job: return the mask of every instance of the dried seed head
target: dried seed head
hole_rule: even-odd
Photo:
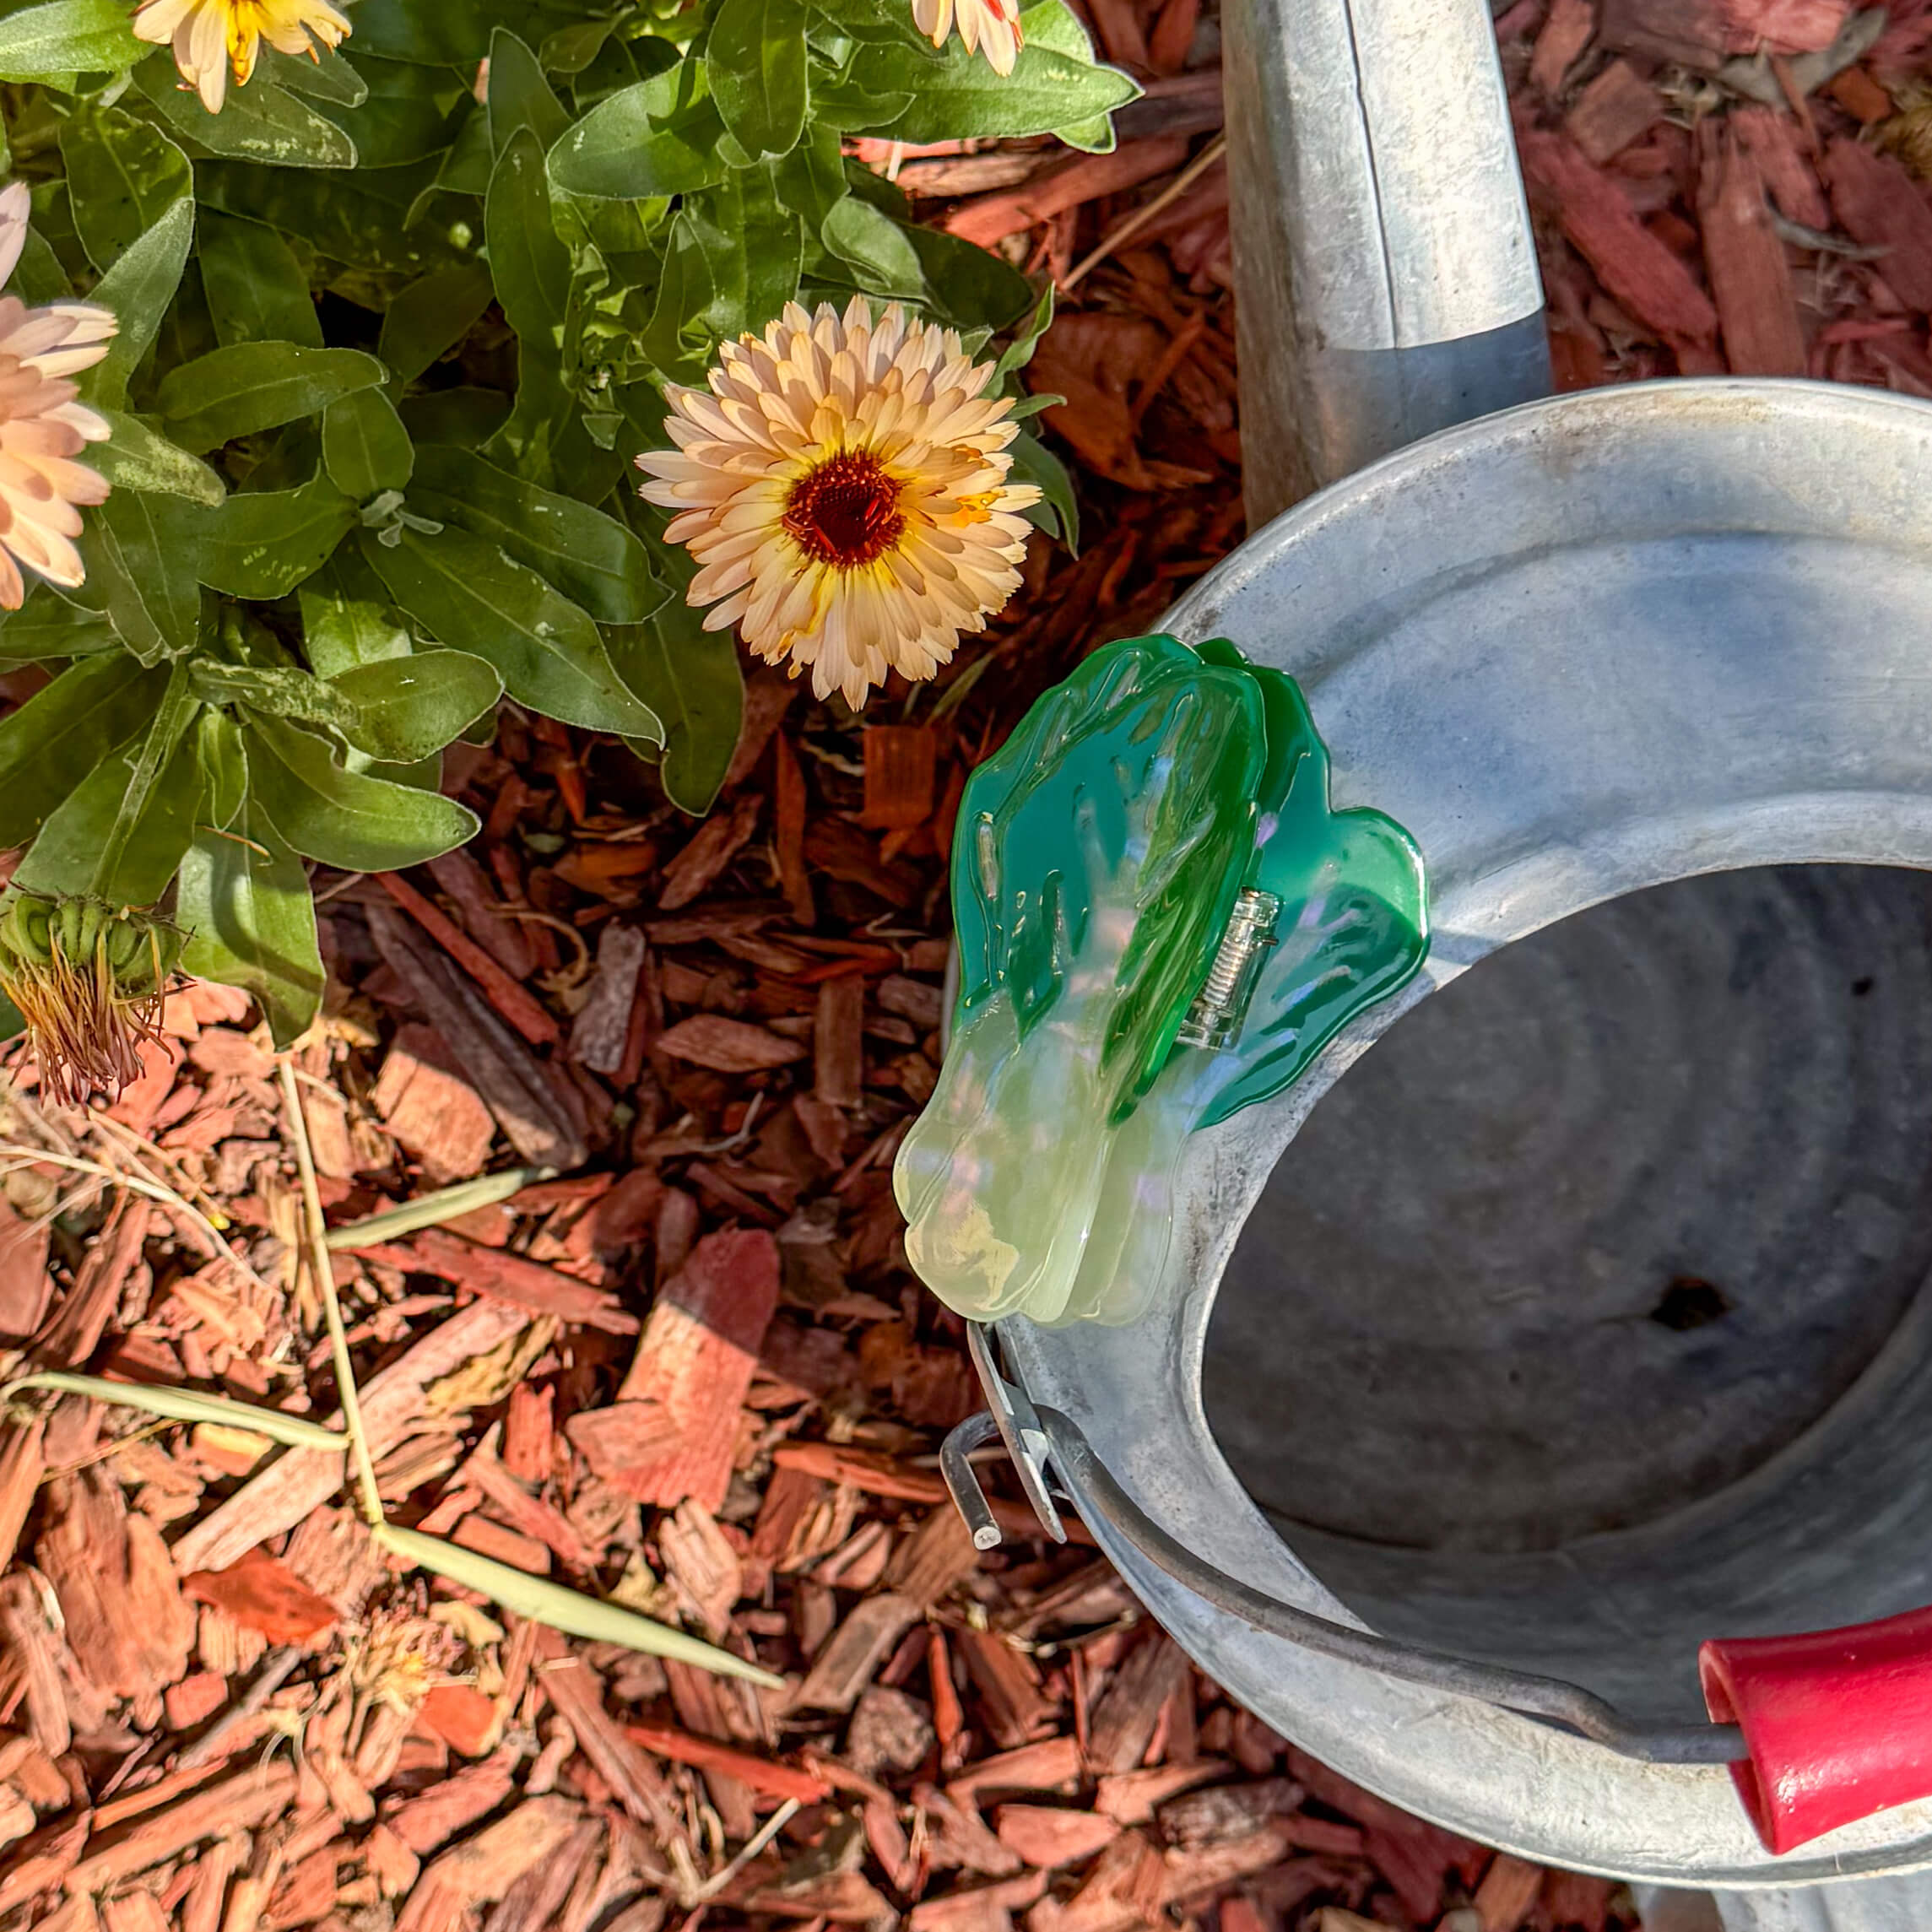
[[[8,894],[0,912],[0,988],[25,1021],[29,1050],[41,1069],[44,1093],[54,1103],[79,1107],[97,1090],[111,1100],[143,1072],[139,1049],[143,1041],[159,1041],[161,1008],[187,936],[164,918],[84,896],[51,899],[18,891]]]

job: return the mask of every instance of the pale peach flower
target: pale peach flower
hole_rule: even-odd
[[[666,532],[701,564],[687,595],[692,606],[710,605],[706,629],[738,625],[747,647],[766,662],[811,668],[817,697],[839,690],[855,709],[892,668],[921,680],[951,658],[961,631],[978,632],[1018,587],[1029,527],[1019,512],[1040,499],[1034,485],[1009,484],[1011,399],[988,393],[994,366],[971,360],[955,332],[908,319],[896,304],[875,320],[864,297],[855,297],[842,316],[827,303],[813,316],[794,303],[763,334],[723,345],[706,391],[671,387],[667,432],[678,448],[639,455],[647,501],[679,511]]]
[[[943,46],[950,30],[955,27],[968,54],[979,51],[1000,77],[1011,75],[1024,42],[1016,0],[912,0],[914,22],[936,48]]]
[[[170,42],[177,69],[209,113],[219,112],[224,104],[229,70],[239,87],[252,75],[262,40],[280,52],[319,59],[317,43],[333,50],[351,30],[350,23],[328,0],[143,0],[133,24],[137,37],[160,46]]]
[[[0,608],[19,609],[26,590],[19,566],[25,565],[57,586],[72,589],[83,582],[85,571],[73,541],[82,531],[78,506],[100,504],[110,488],[95,471],[72,460],[87,443],[106,440],[109,424],[78,402],[76,385],[66,378],[95,364],[105,355],[117,324],[108,310],[74,300],[31,309],[14,295],[0,295]],[[0,192],[0,284],[11,276],[25,243],[30,214],[29,190],[16,181]]]

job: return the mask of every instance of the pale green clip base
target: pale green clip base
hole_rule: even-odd
[[[977,1321],[1020,1314],[1043,1324],[1130,1322],[1144,1312],[1166,1269],[1176,1177],[1188,1134],[1284,1090],[1347,1020],[1405,983],[1426,954],[1426,893],[1420,852],[1403,829],[1378,812],[1330,809],[1326,753],[1291,679],[1249,665],[1227,643],[1188,647],[1159,636],[1108,645],[1042,701],[967,785],[955,842],[952,884],[963,973],[955,1031],[936,1093],[901,1147],[894,1177],[912,1267],[947,1306]],[[1175,1036],[1208,972],[1237,890],[1256,885],[1282,900],[1273,947],[1238,1038],[1218,1053],[1175,1046]]]

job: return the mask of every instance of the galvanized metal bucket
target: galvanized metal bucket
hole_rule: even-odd
[[[1337,804],[1375,804],[1410,828],[1428,858],[1435,943],[1422,977],[1338,1038],[1290,1093],[1194,1135],[1182,1166],[1166,1274],[1148,1318],[1123,1329],[1006,1323],[975,1338],[994,1413],[951,1445],[963,1505],[977,1493],[961,1452],[999,1426],[1043,1515],[1068,1496],[1139,1595],[1208,1672],[1277,1729],[1356,1780],[1426,1818],[1534,1859],[1668,1888],[1716,1888],[1727,1926],[1903,1928],[1931,1921],[1932,1809],[1887,1810],[1773,1859],[1741,1810],[1697,1686],[1700,1641],[1846,1626],[1932,1599],[1932,407],[1884,394],[1790,382],[1683,381],[1548,398],[1540,287],[1490,24],[1478,0],[1229,0],[1226,53],[1250,519],[1285,510],[1174,609],[1165,626],[1188,641],[1220,635],[1299,679],[1333,755]]]

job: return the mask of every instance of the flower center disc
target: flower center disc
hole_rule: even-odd
[[[906,522],[898,508],[901,487],[869,452],[849,450],[836,455],[796,482],[788,495],[782,520],[785,528],[813,560],[845,570],[859,568],[875,560],[898,541]]]

